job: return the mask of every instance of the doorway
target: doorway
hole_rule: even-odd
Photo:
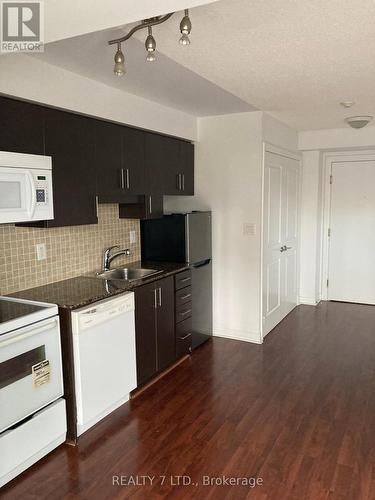
[[[358,154],[339,158],[332,158],[328,165],[329,185],[328,227],[326,231],[327,246],[326,283],[326,300],[370,304],[375,305],[375,261],[374,257],[375,239],[375,154]]]
[[[263,337],[269,333],[280,321],[296,307],[298,300],[298,262],[299,252],[298,243],[300,172],[300,160],[287,152],[281,154],[273,148],[267,147],[264,156],[263,220],[263,250],[262,309],[262,325]]]

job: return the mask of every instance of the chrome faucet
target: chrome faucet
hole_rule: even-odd
[[[106,271],[110,270],[110,265],[113,260],[118,257],[122,255],[124,255],[129,256],[131,253],[129,249],[123,249],[111,254],[111,251],[116,248],[121,248],[117,245],[109,247],[105,250],[103,260],[103,265],[104,271]]]

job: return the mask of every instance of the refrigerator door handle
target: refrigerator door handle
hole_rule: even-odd
[[[211,260],[212,259],[207,259],[205,260],[191,265],[191,267],[196,268],[204,267],[205,266],[209,264],[210,264]]]

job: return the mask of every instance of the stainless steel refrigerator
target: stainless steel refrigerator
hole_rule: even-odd
[[[142,260],[150,261],[181,262],[189,264],[192,274],[192,323],[193,327],[192,336],[192,345],[193,349],[209,339],[212,334],[212,257],[211,212],[194,212],[167,215],[159,219],[141,221],[141,238]]]

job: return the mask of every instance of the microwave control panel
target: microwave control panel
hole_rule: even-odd
[[[36,195],[36,201],[37,205],[47,205],[48,201],[48,181],[46,176],[44,175],[38,175],[35,177]]]

